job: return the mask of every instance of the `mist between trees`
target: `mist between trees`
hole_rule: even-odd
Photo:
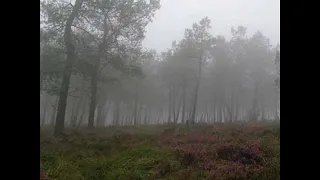
[[[259,31],[248,38],[245,26],[232,27],[230,31],[232,38],[228,41],[222,36],[214,36],[209,33],[212,25],[209,18],[205,17],[186,29],[182,40],[172,42],[172,46],[167,52],[160,52],[142,47],[141,43],[145,36],[145,28],[160,7],[159,0],[146,1],[142,0],[104,0],[100,1],[76,0],[72,5],[69,1],[57,0],[40,1],[40,125],[55,125],[55,134],[59,134],[66,126],[74,127],[85,126],[92,128],[113,125],[117,126],[146,124],[181,123],[187,124],[244,121],[279,120],[280,114],[279,106],[280,102],[280,45],[271,46],[268,39]]]

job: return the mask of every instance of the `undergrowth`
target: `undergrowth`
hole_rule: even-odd
[[[205,126],[197,126],[189,128],[181,127],[174,129],[165,126],[157,127],[158,126],[120,129],[102,129],[89,133],[81,130],[73,131],[61,138],[54,139],[50,137],[50,131],[45,131],[40,133],[40,169],[42,176],[49,180],[150,180],[156,179],[171,180],[192,180],[196,179],[225,180],[275,180],[280,179],[280,127],[268,125],[218,125],[212,126],[207,125]]]

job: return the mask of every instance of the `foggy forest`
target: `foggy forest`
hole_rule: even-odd
[[[213,128],[220,129],[241,128],[245,133],[258,131],[271,132],[272,142],[280,146],[279,126],[280,118],[280,43],[271,43],[269,38],[260,29],[250,34],[246,25],[236,24],[230,26],[226,36],[214,34],[216,24],[206,15],[185,27],[179,38],[171,40],[171,46],[160,50],[146,47],[142,44],[146,37],[148,25],[156,20],[157,13],[162,7],[162,1],[158,0],[41,0],[40,5],[40,132],[54,138],[68,138],[75,136],[71,131],[112,133],[112,142],[121,137],[121,143],[135,139],[142,130],[146,133],[159,132],[156,136],[164,135],[169,136],[175,141],[180,138],[182,131],[186,137],[198,130],[202,131]],[[65,173],[52,173],[55,166],[40,158],[47,179],[170,179],[228,179],[227,175],[211,173],[213,166],[208,176],[193,173],[206,170],[195,170],[184,176],[176,173],[162,173],[154,175],[155,170],[142,171],[138,173],[127,170],[122,175],[119,171],[107,175],[96,171],[92,172],[92,178],[83,171],[77,170],[78,174],[68,175],[76,171]],[[256,170],[256,164],[247,163],[257,174],[258,179],[279,179],[280,165],[276,165],[280,160],[271,165],[260,164],[265,170]],[[246,172],[240,179],[255,179]],[[179,169],[189,168],[191,161],[187,166],[180,161]],[[260,132],[258,139],[265,142]],[[168,34],[158,34],[160,39]],[[274,154],[281,153],[273,149]],[[175,172],[172,166],[169,172]],[[45,156],[41,150],[40,157]],[[122,162],[118,158],[115,162]],[[126,151],[120,148],[119,152]],[[155,164],[150,166],[159,167]]]

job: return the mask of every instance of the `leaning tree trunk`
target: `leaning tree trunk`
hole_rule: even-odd
[[[72,41],[72,31],[71,27],[81,7],[84,0],[76,0],[75,5],[74,5],[71,13],[66,22],[64,34],[64,41],[66,48],[66,54],[67,56],[66,61],[66,65],[63,73],[62,84],[60,90],[59,100],[57,113],[55,126],[54,131],[54,136],[57,136],[63,131],[64,127],[65,117],[67,102],[68,93],[70,80],[72,69],[75,59],[75,47]]]

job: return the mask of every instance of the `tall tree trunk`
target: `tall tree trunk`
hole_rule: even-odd
[[[203,54],[204,53],[200,52],[199,63],[198,77],[197,78],[196,85],[194,93],[195,93],[194,95],[194,99],[192,111],[191,118],[191,123],[193,124],[195,123],[196,111],[197,104],[198,98],[198,90],[199,92],[200,83],[202,72],[202,58]],[[202,46],[200,50],[202,51]]]
[[[141,125],[142,123],[142,105],[140,104],[138,104],[138,108],[137,119],[138,125]]]
[[[233,122],[234,118],[234,113],[235,99],[235,91],[233,87],[231,97],[230,112],[230,122]]]
[[[97,126],[102,127],[103,127],[104,121],[103,117],[104,119],[105,104],[104,102],[100,102],[99,104],[98,102],[97,108],[98,112],[97,113]],[[102,101],[104,101],[103,99]]]
[[[209,104],[206,104],[205,109],[205,122],[208,123],[209,122],[210,114],[210,110],[209,112],[210,106]]]
[[[183,95],[181,95],[181,97],[178,103],[178,107],[175,119],[174,120],[174,125],[175,127],[179,119],[180,111],[183,97]]]
[[[46,101],[44,107],[43,114],[41,118],[41,124],[42,126],[45,125],[46,119],[47,110],[48,104],[48,98],[46,98],[45,101]]]
[[[57,108],[56,108],[58,104],[59,98],[56,98],[55,103],[52,105],[51,103],[52,107],[53,111],[52,109],[52,114],[51,125],[54,126],[55,125],[55,121],[57,113]]]
[[[100,67],[100,63],[102,58],[103,58],[103,54],[107,43],[108,28],[109,30],[106,17],[105,15],[104,20],[104,33],[103,35],[101,44],[99,44],[98,55],[99,55],[95,62],[94,67],[92,74],[91,81],[91,100],[89,110],[88,124],[88,128],[94,128],[94,122],[96,105],[97,93],[98,79],[100,75],[99,71]]]
[[[82,105],[82,108],[80,116],[77,118],[79,119],[78,123],[78,127],[80,127],[82,125],[84,117],[86,113],[87,100],[85,98]]]
[[[70,125],[73,127],[77,126],[76,125],[77,118],[76,113],[76,108],[77,102],[78,101],[74,100],[72,107],[70,121]]]
[[[176,96],[175,98],[176,94],[176,90],[175,85],[173,85],[172,94],[172,107],[173,119],[173,123],[175,123],[176,115],[176,101],[175,103],[176,99]]]
[[[78,12],[81,8],[82,4],[84,0],[76,0],[71,13],[66,22],[64,34],[64,41],[66,48],[67,53],[66,64],[63,74],[62,83],[60,90],[59,100],[57,113],[55,126],[53,135],[58,136],[64,129],[65,116],[67,103],[67,99],[68,95],[70,79],[72,71],[72,67],[74,63],[75,59],[75,47],[73,43],[72,36],[72,31],[71,27],[73,23],[74,20],[78,14]]]
[[[108,102],[108,104],[104,109],[103,125],[104,126],[107,124],[110,110],[110,105]]]
[[[221,95],[219,99],[219,109],[218,114],[219,118],[218,116],[218,122],[221,123],[222,122],[223,114],[223,93],[221,93]]]
[[[148,108],[146,108],[148,107],[144,108],[144,122],[143,120],[144,125],[147,125],[148,113]]]
[[[234,120],[237,121],[238,121],[239,105],[239,93],[237,93],[236,98],[236,105],[235,109],[236,107],[235,112],[236,110],[235,115],[235,116]]]
[[[133,111],[134,117],[134,126],[138,125],[137,124],[138,119],[137,115],[138,111],[138,101],[139,99],[138,95],[139,97],[138,90],[138,83],[136,83],[136,91],[134,101],[134,113]]]
[[[251,112],[250,121],[257,121],[258,119],[259,112],[258,111],[258,86],[259,86],[257,82],[255,84],[254,94],[252,108]]]
[[[100,65],[101,54],[102,54],[101,50],[99,50],[99,56],[96,61],[94,67],[94,72],[92,72],[91,83],[91,99],[89,109],[88,124],[88,128],[92,129],[93,127],[94,129],[94,122],[96,107],[97,103],[96,102],[97,98],[97,94],[98,78],[98,73]]]
[[[79,119],[79,114],[81,106],[85,98],[85,80],[83,77],[82,82],[82,84],[80,92],[80,98],[75,109],[74,118],[75,118],[74,121],[74,127],[78,126],[77,125],[77,123]]]
[[[171,113],[172,109],[172,95],[171,91],[172,91],[170,86],[169,91],[169,103],[168,118],[168,124],[172,123],[171,122],[171,117],[172,111]]]
[[[216,94],[214,95],[213,110],[213,123],[215,123],[217,119],[217,101]]]
[[[185,79],[183,85],[182,89],[183,93],[182,91],[182,124],[186,123],[185,122],[185,116],[186,102],[186,84]]]
[[[280,93],[279,89],[276,89],[275,105],[274,112],[274,120],[279,120],[278,110],[279,100],[278,98]]]
[[[113,125],[118,126],[119,126],[120,116],[120,102],[117,98],[114,103],[114,107],[113,118],[113,123],[114,121]]]

